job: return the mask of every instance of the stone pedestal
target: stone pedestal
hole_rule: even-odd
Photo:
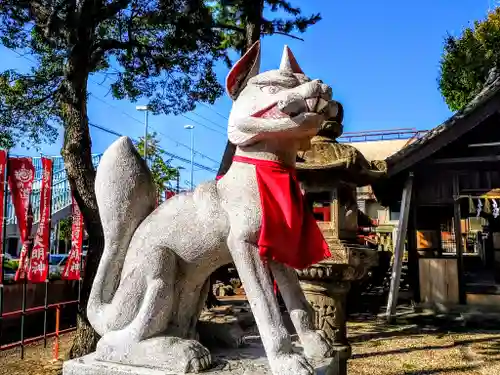
[[[305,270],[298,271],[301,286],[307,299],[314,311],[314,322],[315,328],[323,330],[334,344],[335,351],[334,360],[329,374],[334,375],[345,375],[347,372],[347,361],[351,355],[351,348],[346,336],[346,295],[350,288],[350,281],[338,281],[342,278],[343,270],[349,266],[345,264],[340,264],[326,263],[322,262]]]
[[[244,348],[236,349],[226,349],[212,352],[213,357],[214,367],[206,372],[211,375],[272,375],[268,363],[264,350],[261,343],[248,342]],[[182,374],[168,372],[158,369],[147,367],[138,367],[121,364],[98,361],[92,353],[84,357],[64,362],[63,369],[63,375],[180,375]],[[335,359],[329,358],[318,361],[312,363],[316,371],[316,375],[335,375],[338,366]]]
[[[337,344],[347,344],[346,331],[345,304],[346,294],[350,287],[350,282],[325,282],[309,280],[301,280],[301,286],[308,301],[315,312],[314,323],[316,328],[322,330]]]
[[[365,276],[370,266],[376,264],[378,257],[375,251],[358,244],[348,244],[332,236],[328,236],[329,232],[324,230],[325,238],[330,246],[332,257],[306,269],[297,271],[301,286],[307,299],[314,311],[315,315],[314,320],[315,328],[323,330],[335,346],[335,354],[329,375],[347,375],[347,362],[351,355],[351,347],[348,341],[346,331],[346,297],[352,281],[358,280]]]

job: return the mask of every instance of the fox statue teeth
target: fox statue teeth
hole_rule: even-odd
[[[277,103],[277,107],[281,112],[290,116],[294,116],[298,114],[303,112],[307,112],[308,109],[306,101],[302,97],[290,96],[285,100],[281,100]]]

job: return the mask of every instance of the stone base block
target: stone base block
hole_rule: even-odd
[[[214,353],[215,367],[203,373],[210,375],[272,375],[269,368],[266,356],[255,355],[261,351],[254,348],[238,349],[238,358],[226,352],[229,356],[225,359],[226,355],[218,355]],[[142,367],[138,367],[99,361],[95,359],[93,353],[81,358],[65,362],[63,366],[63,375],[179,375],[162,370]],[[316,375],[338,375],[338,366],[333,359],[325,359],[325,360],[315,363]]]

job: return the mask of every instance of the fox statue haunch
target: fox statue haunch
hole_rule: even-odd
[[[88,318],[101,337],[95,357],[99,360],[161,369],[175,373],[200,372],[211,366],[210,352],[196,341],[196,324],[208,292],[208,276],[219,267],[233,261],[237,268],[257,323],[273,375],[309,375],[315,372],[304,356],[292,352],[291,339],[284,326],[267,269],[262,262],[257,245],[262,222],[262,211],[255,165],[235,162],[221,180],[201,184],[191,193],[174,196],[154,210],[155,191],[149,170],[128,138],[119,138],[103,155],[96,175],[96,194],[105,235],[105,248],[88,303]],[[335,117],[339,105],[331,99],[331,89],[319,80],[311,80],[303,74],[290,50],[286,46],[280,68],[257,75],[260,58],[260,44],[256,43],[232,69],[227,79],[227,91],[234,100],[228,131],[230,141],[236,144],[238,156],[277,161],[290,167],[294,167],[297,150],[308,146],[310,138],[315,135],[326,118]],[[295,270],[280,263],[269,261],[269,266],[279,287],[307,356],[321,357],[330,355],[331,345],[322,333],[312,329],[309,306],[301,291]]]

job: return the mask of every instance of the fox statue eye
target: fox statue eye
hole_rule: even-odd
[[[280,91],[279,87],[275,86],[262,86],[261,89],[264,92],[272,95],[278,93]]]

